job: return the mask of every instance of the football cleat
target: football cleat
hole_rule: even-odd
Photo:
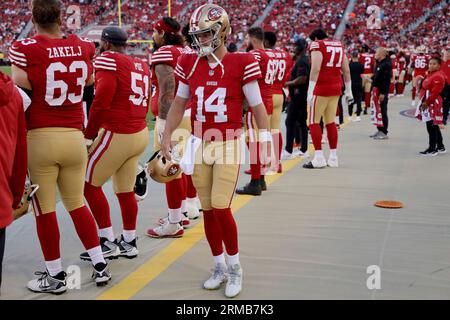
[[[265,178],[266,177],[262,176],[260,178],[260,183],[261,189],[262,191],[266,191],[267,189],[267,185],[265,179]]]
[[[423,156],[435,156],[439,153],[438,152],[437,150],[432,150],[428,148],[424,151],[420,152],[419,154]]]
[[[338,168],[339,164],[338,166],[338,157],[332,157],[330,156],[327,162],[327,165],[330,167],[334,168]]]
[[[258,180],[251,180],[250,182],[241,188],[237,189],[236,192],[238,194],[245,195],[249,195],[258,196],[262,194],[262,190],[261,188],[260,181]]]
[[[106,238],[101,237],[100,240],[100,244],[103,255],[105,259],[109,259],[110,260],[115,259],[119,259],[118,258],[120,254],[120,250],[115,241],[113,242],[110,241]],[[84,261],[91,261],[91,257],[89,256],[88,252],[82,252],[84,253],[80,254],[80,259]]]
[[[313,160],[303,165],[303,168],[312,169],[317,169],[324,168],[328,165],[327,164],[324,157],[315,157]]]
[[[212,271],[212,273],[211,277],[204,282],[203,287],[204,289],[209,290],[216,290],[220,288],[223,283],[227,281],[228,278],[227,269],[226,265],[222,263],[218,263]]]
[[[94,267],[94,272],[93,270],[92,278],[97,285],[98,286],[103,286],[107,284],[112,279],[111,274],[107,264],[103,263],[97,263]]]
[[[119,249],[120,253],[119,257],[125,257],[129,259],[132,259],[136,257],[139,253],[136,243],[137,238],[130,242],[126,242],[122,234],[121,237],[115,241],[116,244]]]
[[[184,230],[180,223],[170,223],[167,219],[166,223],[163,224],[153,229],[149,229],[147,232],[147,236],[154,238],[178,238],[183,236],[184,232]]]
[[[200,215],[200,212],[198,207],[197,206],[197,202],[196,198],[192,199],[188,199],[186,200],[187,208],[187,214],[188,218],[193,220],[197,219]]]
[[[281,154],[281,160],[291,160],[296,158],[298,156],[293,152],[294,153],[290,153],[284,149],[283,150]]]
[[[27,285],[28,289],[34,292],[41,293],[61,294],[67,291],[66,283],[66,279],[67,275],[64,271],[59,272],[56,276],[50,276],[47,270],[43,272],[35,272],[35,275],[40,277],[39,278],[29,281]]]
[[[441,147],[439,147],[436,149],[439,154],[443,154],[447,153],[447,151],[445,147],[443,146]]]
[[[232,266],[229,266],[228,271],[228,280],[226,286],[225,293],[226,297],[230,298],[234,298],[235,297],[242,291],[242,287],[243,273],[241,266],[238,264],[236,264]]]
[[[191,225],[190,226],[190,221],[188,217],[188,213],[186,212],[182,214],[182,219],[180,223],[180,224],[184,229],[188,229]],[[169,223],[168,216],[167,217],[159,219],[158,223],[159,223],[160,226],[165,224],[168,223]]]
[[[137,201],[141,201],[145,199],[148,193],[148,189],[147,185],[148,181],[147,175],[147,171],[145,167],[139,164],[138,167],[138,172],[136,176],[136,179],[134,189],[135,197]]]

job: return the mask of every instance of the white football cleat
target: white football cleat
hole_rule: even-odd
[[[360,122],[361,121],[361,117],[360,116],[356,116],[353,121],[354,122]]]
[[[186,206],[187,210],[187,214],[188,218],[194,220],[198,218],[200,216],[200,212],[198,207],[197,206],[197,202],[195,198],[193,199],[187,199]]]
[[[319,157],[315,156],[313,160],[303,165],[303,168],[311,169],[324,168],[327,166],[327,163],[324,157]]]
[[[329,167],[336,168],[338,168],[338,157],[336,156],[337,157],[332,157],[330,156],[327,163]]]
[[[153,238],[178,238],[183,236],[184,232],[184,230],[180,223],[169,223],[169,221],[167,221],[167,222],[155,228],[147,230],[147,235]]]
[[[204,282],[203,287],[204,289],[209,290],[216,290],[220,288],[223,283],[227,281],[228,278],[227,269],[226,265],[222,263],[218,263],[212,271],[212,273],[211,277]]]
[[[295,156],[294,152],[292,153],[290,153],[284,149],[283,150],[281,154],[281,160],[291,160],[296,158],[296,154]]]
[[[232,266],[229,266],[228,271],[228,280],[226,286],[225,293],[226,297],[231,298],[236,297],[242,290],[243,271],[240,265],[241,264],[236,264]]]

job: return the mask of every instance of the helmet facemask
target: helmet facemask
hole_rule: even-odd
[[[218,22],[211,26],[210,28],[197,31],[189,32],[193,39],[192,47],[200,57],[204,57],[213,54],[217,48],[219,48],[223,43],[220,37],[220,33],[222,26],[220,22]],[[201,42],[197,35],[202,34],[208,32],[211,34],[211,39],[206,42]]]

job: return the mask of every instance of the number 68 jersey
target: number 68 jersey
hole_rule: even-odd
[[[27,125],[28,130],[46,127],[62,127],[82,129],[84,116],[82,105],[84,87],[91,76],[93,72],[92,60],[95,54],[95,44],[89,41],[81,39],[75,35],[70,35],[61,39],[52,39],[42,35],[38,35],[31,38],[14,42],[9,51],[9,58],[12,64],[25,71],[32,86],[32,102],[26,113]]]
[[[179,81],[189,86],[192,105],[191,121],[193,134],[201,139],[210,140],[209,133],[220,133],[223,140],[230,140],[238,138],[236,134],[242,127],[243,104],[245,99],[243,89],[245,85],[262,77],[259,63],[251,53],[227,53],[221,61],[223,68],[218,64],[211,66],[206,58],[197,58],[196,53],[187,53],[180,56],[174,72]],[[216,134],[215,139],[221,139]]]
[[[312,52],[316,51],[321,52],[323,58],[314,92],[314,96],[340,96],[342,92],[342,67],[344,56],[344,49],[342,44],[340,41],[324,39],[326,40],[313,41],[310,45],[310,51]]]

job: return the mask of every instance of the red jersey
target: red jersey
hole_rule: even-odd
[[[399,68],[399,63],[397,58],[396,57],[392,57],[391,60],[391,68],[394,72],[394,70],[398,70]]]
[[[259,79],[258,82],[262,98],[267,111],[268,115],[271,115],[273,111],[273,97],[272,99],[273,92],[273,88],[274,78],[278,61],[272,51],[261,49],[256,49],[249,52],[254,55],[259,64],[260,69],[263,77]]]
[[[425,76],[426,73],[428,69],[428,63],[430,59],[430,56],[425,54],[415,54],[411,56],[410,67],[414,69],[413,77],[421,76]]]
[[[368,53],[363,53],[360,55],[359,62],[364,65],[364,69],[363,74],[373,74],[374,72],[375,62],[375,58],[374,54]]]
[[[402,56],[398,58],[398,67],[399,73],[400,73],[406,70],[406,58],[403,56]]]
[[[85,133],[85,138],[92,138],[97,135],[99,128],[103,128],[112,132],[122,134],[129,134],[138,132],[142,130],[146,127],[146,117],[149,106],[149,84],[150,74],[148,65],[138,58],[111,51],[106,51],[96,58],[94,62],[96,80],[96,94],[91,108],[87,127]]]
[[[318,79],[314,90],[313,94],[317,96],[341,96],[343,84],[342,77],[342,65],[344,57],[344,49],[342,44],[340,41],[332,40],[328,40],[323,40],[311,42],[310,49],[311,52],[317,51],[321,53],[323,58],[319,73]]]
[[[446,83],[449,84],[450,84],[450,59],[446,61],[442,61],[441,66],[441,71],[445,74],[446,78]]]
[[[70,35],[61,39],[52,39],[42,35],[37,35],[31,38],[14,42],[9,52],[9,58],[14,65],[24,70],[27,74],[33,90],[32,102],[26,113],[27,126],[28,130],[46,127],[63,127],[83,129],[84,115],[82,104],[84,86],[91,77],[93,71],[92,60],[95,54],[95,46],[92,42],[82,39],[75,35]]]
[[[272,67],[273,73],[273,87],[272,85],[273,94],[283,94],[283,90],[284,83],[289,80],[291,70],[293,66],[293,60],[291,56],[286,52],[278,48],[270,51],[269,52],[273,54],[275,59],[275,64],[273,68]]]
[[[211,136],[205,135],[207,130],[218,131],[222,134],[223,139],[228,140],[239,138],[233,135],[242,128],[243,105],[245,98],[243,87],[248,83],[260,79],[262,75],[259,66],[258,62],[252,54],[236,52],[234,53],[227,53],[221,61],[224,69],[219,65],[212,68],[205,57],[200,58],[194,53],[189,53],[181,55],[175,70],[175,74],[179,81],[189,86],[191,98],[194,106],[191,115],[192,131],[195,136],[207,140],[212,140]],[[190,78],[187,78],[191,72],[198,58],[198,62]]]
[[[153,114],[156,116],[158,115],[158,106],[159,92],[158,83],[155,71],[155,66],[159,64],[163,64],[168,65],[175,69],[177,62],[179,56],[184,53],[193,52],[189,47],[177,46],[168,45],[161,47],[154,52],[150,60],[151,70],[152,94],[151,109]],[[176,88],[178,88],[178,80],[176,80]],[[176,89],[175,90],[176,95]]]

